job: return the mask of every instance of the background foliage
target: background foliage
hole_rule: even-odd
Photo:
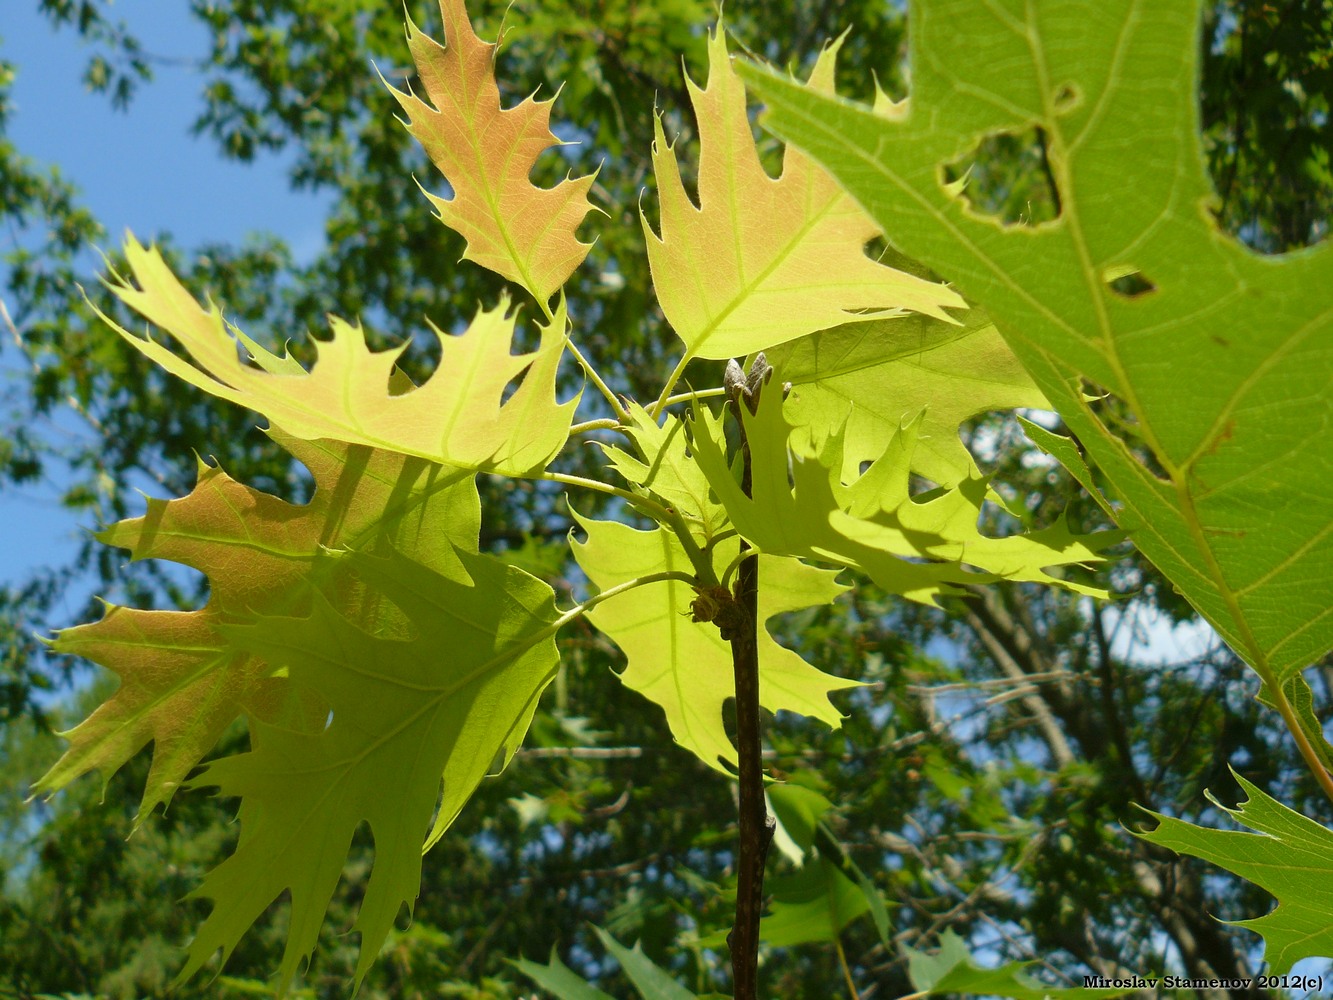
[[[1190,975],[1238,976],[1256,967],[1256,937],[1216,922],[1264,912],[1270,900],[1254,887],[1125,835],[1139,805],[1196,823],[1221,819],[1204,788],[1228,805],[1242,797],[1226,766],[1325,824],[1331,815],[1241,666],[1224,647],[1152,670],[1128,636],[1139,609],[1186,621],[1191,612],[1145,561],[1131,553],[1108,569],[1114,589],[1138,595],[1104,615],[1071,595],[1012,586],[972,595],[940,613],[884,599],[870,587],[790,621],[790,637],[817,667],[872,683],[839,699],[849,717],[838,732],[785,715],[770,725],[770,767],[835,802],[826,828],[889,902],[889,945],[866,916],[849,923],[840,939],[859,988],[892,997],[912,991],[900,945],[932,948],[946,929],[996,958],[1039,958],[1051,977],[1171,968]],[[428,856],[416,922],[391,940],[365,988],[369,996],[519,996],[528,987],[504,959],[559,949],[566,962],[618,994],[622,983],[587,919],[646,952],[702,992],[723,958],[694,942],[726,927],[734,811],[727,784],[668,741],[660,711],[604,674],[624,664],[590,628],[564,640],[562,671],[514,765],[479,791],[450,836]],[[427,214],[411,175],[431,176],[365,57],[397,80],[405,63],[400,10],[372,2],[239,1],[197,7],[215,41],[199,67],[200,127],[224,156],[246,159],[290,148],[293,183],[336,191],[322,254],[303,265],[277,240],[170,250],[183,281],[212,293],[249,332],[279,345],[292,330],[322,328],[324,312],[359,317],[384,342],[416,332],[422,312],[464,318],[498,289],[481,269],[456,264],[462,245]],[[4,698],[0,989],[129,997],[162,994],[200,912],[178,902],[236,833],[225,804],[187,795],[126,842],[148,761],[137,759],[102,791],[87,780],[40,810],[23,809],[21,776],[39,774],[57,751],[48,726],[81,717],[102,683],[40,650],[32,639],[73,566],[0,590],[0,677]],[[190,446],[205,439],[234,477],[299,501],[311,486],[245,415],[165,378],[98,325],[74,286],[93,288],[82,246],[107,240],[56,173],[27,159],[0,136],[0,211],[10,229],[4,292],[22,379],[6,385],[0,478],[14,484],[69,467],[66,506],[102,523],[140,512],[132,486],[152,481],[161,496],[187,492],[195,473]],[[670,135],[693,136],[677,60],[700,72],[710,7],[686,0],[648,5],[612,1],[513,8],[506,20],[523,34],[500,69],[511,99],[567,81],[561,103],[584,129],[549,174],[582,173],[606,158],[593,198],[626,213],[597,244],[571,295],[577,312],[597,320],[589,348],[618,362],[610,376],[644,396],[655,383],[668,335],[650,292],[635,208],[647,171],[654,94]],[[1333,193],[1328,156],[1333,6],[1309,0],[1288,5],[1220,3],[1204,24],[1202,115],[1221,223],[1258,250],[1281,251],[1325,238]],[[902,93],[903,18],[881,3],[754,3],[728,8],[728,31],[769,59],[810,58],[822,39],[854,25],[842,52],[840,90],[865,97],[871,67],[891,92]],[[570,514],[550,486],[485,481],[483,546],[517,552],[560,592],[576,584],[560,553]],[[1102,524],[1090,500],[1063,507],[1069,484],[1005,422],[977,421],[972,444],[1040,526],[1068,514],[1082,531]],[[151,82],[152,62],[102,3],[47,2],[46,14],[94,43],[85,79],[120,103]],[[1003,213],[1038,213],[1045,197],[1040,139],[996,148],[968,191]],[[117,600],[164,607],[197,605],[203,596],[148,562],[122,567],[116,550],[87,548],[78,559]],[[775,996],[823,998],[845,990],[834,949],[811,943],[773,952],[764,975]],[[243,996],[276,964],[283,934],[278,914],[244,942],[219,984],[192,983],[182,995]],[[356,957],[351,941],[330,935],[303,981],[312,996],[339,996]],[[33,415],[70,407],[94,432],[74,449],[33,429]],[[348,926],[365,877],[365,861],[353,862],[329,926]],[[408,8],[422,30],[438,34],[438,10],[424,2]],[[504,8],[480,3],[472,14],[493,36]],[[1327,704],[1333,662],[1316,675],[1319,703]],[[431,356],[424,341],[408,355],[423,370]],[[604,459],[590,448],[580,469],[592,474]],[[54,686],[72,706],[33,697]]]

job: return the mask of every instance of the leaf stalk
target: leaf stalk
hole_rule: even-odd
[[[666,508],[649,498],[596,480],[564,473],[547,471],[542,473],[541,479],[579,487],[620,497],[648,514],[661,523],[670,522],[672,514]]]
[[[692,359],[691,354],[687,351],[680,359],[668,377],[658,398],[650,411],[650,415],[655,419],[659,419],[666,406],[674,399],[670,393],[682,376],[686,367]]]
[[[610,388],[570,336],[566,336],[566,346],[589,378],[608,402],[616,416],[618,424],[627,424],[631,422],[631,418],[626,408],[614,391]]]

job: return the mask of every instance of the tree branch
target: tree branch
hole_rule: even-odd
[[[764,798],[757,645],[757,611],[758,567],[757,554],[740,560],[734,597],[743,613],[741,629],[730,636],[734,672],[739,791],[738,816],[739,820],[738,881],[735,921],[727,940],[732,957],[734,1000],[758,1000],[758,968],[759,929],[763,906],[763,884],[767,854],[777,824],[768,814]],[[742,400],[753,413],[769,367],[761,353],[756,358],[747,381],[734,361],[728,364],[727,387],[742,435],[743,463],[742,491],[749,497],[751,490],[751,461],[741,408]],[[747,549],[746,541],[741,540],[742,553]]]
[[[999,637],[995,626],[1004,620],[993,593],[973,591],[977,595],[964,600],[967,624],[1006,676],[1015,680],[1024,679],[1031,671],[1025,670]],[[1021,699],[1025,707],[1032,712],[1057,767],[1064,768],[1075,762],[1076,758],[1047,701],[1037,694],[1024,694]]]

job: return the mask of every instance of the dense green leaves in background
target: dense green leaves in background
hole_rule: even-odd
[[[848,716],[840,733],[782,714],[770,729],[770,767],[832,800],[823,822],[888,904],[889,944],[868,914],[846,923],[839,941],[857,985],[889,997],[924,989],[899,946],[934,951],[946,929],[1003,962],[1040,959],[1051,979],[1168,968],[1194,975],[1239,975],[1256,968],[1258,938],[1213,920],[1251,918],[1272,906],[1270,896],[1125,836],[1137,803],[1190,822],[1220,822],[1205,787],[1225,804],[1241,798],[1225,766],[1315,818],[1329,819],[1274,715],[1250,700],[1257,687],[1225,648],[1148,671],[1122,641],[1132,627],[1072,596],[1015,586],[965,597],[943,611],[898,605],[869,588],[794,618],[790,641],[820,669],[870,685],[834,698]],[[726,783],[670,742],[662,712],[605,676],[624,663],[592,629],[577,629],[562,642],[563,666],[510,770],[487,783],[425,865],[415,924],[389,938],[362,991],[369,996],[517,996],[529,988],[505,959],[558,954],[609,994],[632,995],[604,955],[630,941],[695,993],[707,994],[724,957],[691,943],[726,930],[734,814]],[[372,3],[219,3],[200,9],[216,40],[201,69],[201,127],[225,155],[249,158],[283,146],[296,151],[295,181],[338,191],[323,253],[299,266],[277,242],[168,251],[186,285],[227,303],[229,317],[274,349],[294,330],[323,329],[327,311],[364,321],[373,342],[419,330],[422,313],[465,320],[499,288],[478,268],[454,265],[463,249],[429,214],[410,175],[435,176],[393,116],[395,103],[366,67],[367,54],[398,84],[405,63],[399,10]],[[49,734],[26,718],[34,685],[64,680],[28,637],[48,622],[53,580],[7,581],[0,655],[8,716],[4,739],[0,989],[131,997],[162,994],[205,906],[176,904],[235,838],[227,807],[187,793],[127,841],[149,760],[139,756],[110,784],[103,808],[91,779],[35,812],[22,810],[22,777],[40,774],[58,749]],[[3,344],[22,376],[7,384],[0,476],[17,483],[70,463],[69,506],[105,523],[143,510],[132,486],[180,496],[192,486],[200,440],[236,479],[302,501],[312,489],[302,469],[253,428],[254,418],[163,377],[91,318],[73,284],[96,288],[77,249],[98,232],[70,189],[0,139],[1,207],[20,240],[7,246],[5,302],[26,351]],[[569,297],[594,354],[615,359],[614,380],[641,397],[658,379],[667,332],[650,296],[635,208],[648,172],[654,94],[683,150],[695,139],[678,59],[704,80],[706,4],[537,5],[508,15],[520,39],[500,60],[508,102],[567,80],[561,103],[587,140],[540,165],[539,180],[600,169],[593,199],[624,214],[601,234]],[[1260,4],[1221,5],[1204,26],[1202,118],[1222,224],[1252,245],[1273,251],[1321,239],[1328,220],[1329,5],[1307,1],[1279,14]],[[905,23],[881,3],[827,5],[748,3],[727,11],[729,32],[775,61],[804,57],[846,24],[857,27],[840,50],[839,92],[868,98],[871,69],[896,96]],[[504,488],[483,477],[482,549],[503,551],[565,594],[576,581],[556,546],[570,522],[555,489],[528,483]],[[978,419],[972,445],[1015,511],[1031,526],[1103,527],[1106,519],[1087,500],[1064,506],[1062,477],[1004,425]],[[126,101],[149,64],[101,4],[43,3],[50,15],[96,43],[87,80]],[[356,962],[355,941],[334,932],[351,924],[369,875],[367,842],[359,835],[317,957],[300,982],[307,995],[339,996]],[[967,194],[987,211],[1036,214],[1050,193],[1039,152],[996,144]],[[846,991],[837,956],[825,945],[796,945],[769,954],[763,973],[774,996],[823,998]],[[82,558],[124,604],[193,607],[200,601],[148,561],[123,577],[120,553],[88,549]],[[224,981],[190,984],[184,995],[245,996],[276,967],[286,932],[279,914],[237,948]],[[1173,618],[1191,613],[1149,565],[1130,555],[1113,569],[1109,583]],[[72,405],[91,428],[73,447],[32,420]],[[1016,373],[975,409],[1036,403]],[[1317,720],[1327,699],[1327,663],[1307,674]],[[587,448],[568,469],[601,476],[602,451]],[[425,3],[409,11],[423,31],[439,34],[438,13]],[[430,369],[425,342],[403,355],[410,376]],[[502,10],[488,5],[472,12],[493,36]],[[1183,62],[1196,36],[1190,27],[1174,43]],[[94,291],[99,306],[125,321],[111,297]],[[717,384],[702,365],[693,383]],[[318,112],[296,98],[318,92]]]

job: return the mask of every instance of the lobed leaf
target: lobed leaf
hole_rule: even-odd
[[[983,309],[971,308],[956,324],[921,315],[838,326],[767,350],[767,359],[793,388],[785,410],[798,435],[795,441],[808,448],[842,428],[844,480],[854,479],[863,462],[872,462],[882,454],[903,425],[921,414],[916,448],[911,460],[913,471],[945,487],[981,475],[958,433],[964,420],[990,410],[1049,406]]]
[[[621,944],[611,935],[594,924],[594,929],[607,950],[616,960],[642,1000],[727,1000],[716,994],[698,996],[683,987],[665,970],[658,966],[644,954],[640,943],[630,949]],[[611,1000],[610,995],[592,986],[562,963],[553,950],[548,965],[543,966],[524,959],[510,961],[521,972],[560,1000]]]
[[[760,935],[763,943],[771,947],[788,947],[812,943],[830,943],[836,941],[846,927],[870,911],[870,904],[861,888],[827,858],[817,857],[797,871],[776,875],[766,880],[766,892],[770,894],[769,911],[761,920]]]
[[[911,6],[911,100],[877,113],[753,66],[740,72],[767,103],[767,126],[823,164],[886,230],[897,248],[955,280],[961,293],[982,305],[1106,478],[1121,526],[1228,642],[1274,689],[1333,647],[1333,511],[1325,497],[1333,472],[1333,354],[1333,245],[1272,259],[1260,257],[1218,231],[1201,150],[1197,116],[1199,2],[1149,5],[1121,0],[1095,7],[1067,1],[1021,6],[946,0]],[[961,191],[941,183],[942,167],[972,153],[986,136],[1035,128],[1044,136],[1059,218],[1036,226],[1003,226],[972,211]],[[1109,393],[1129,412],[1128,424],[1117,423],[1099,399]],[[1152,452],[1153,463],[1139,460],[1136,438]]]
[[[720,27],[710,39],[708,82],[703,90],[686,77],[699,131],[698,207],[685,191],[674,146],[667,144],[660,116],[656,119],[653,159],[660,201],[660,235],[644,220],[649,260],[657,297],[670,324],[684,343],[687,356],[719,359],[741,356],[838,324],[917,312],[948,321],[947,307],[962,308],[967,304],[947,287],[877,263],[865,254],[866,244],[880,228],[823,171],[794,149],[786,151],[780,178],[770,178],[760,162],[747,116],[744,89],[732,68]],[[810,78],[812,87],[831,90],[837,44],[823,52]]]
[[[861,916],[874,910],[877,924],[882,916],[887,931],[887,914],[877,892],[836,843],[821,819],[833,806],[820,794],[798,785],[774,784],[767,789],[767,804],[778,822],[774,845],[786,845],[798,870],[769,877],[764,885],[771,896],[767,914],[761,919],[760,932],[763,942],[772,947],[787,947],[807,943],[837,941],[843,929]],[[725,934],[718,934],[700,943],[719,947],[725,943]]]
[[[426,194],[443,222],[466,239],[465,257],[521,285],[544,304],[585,258],[592,244],[580,242],[574,234],[583,218],[593,207],[586,196],[595,176],[568,179],[547,190],[533,185],[529,175],[540,153],[562,143],[548,128],[552,101],[525,100],[513,108],[502,108],[494,71],[495,44],[481,41],[471,27],[463,0],[439,0],[445,39],[443,46],[422,33],[408,20],[408,42],[429,104],[411,93],[389,88],[408,117],[407,129],[420,143],[453,189],[451,199]]]
[[[972,995],[986,995],[1013,998],[1017,1000],[1090,1000],[1123,996],[1132,992],[1132,988],[1051,988],[1030,978],[1025,972],[1034,962],[1011,962],[994,969],[981,968],[974,964],[966,945],[952,930],[946,930],[940,937],[940,949],[934,956],[905,946],[902,950],[908,961],[909,976],[919,992],[913,996]]]
[[[277,986],[283,990],[314,946],[356,830],[364,821],[374,838],[375,862],[353,929],[362,939],[355,978],[358,987],[404,904],[410,909],[419,891],[423,832],[433,826],[432,841],[447,828],[497,758],[506,764],[517,748],[559,660],[553,636],[560,621],[548,585],[487,555],[458,551],[459,569],[447,577],[395,551],[384,557],[351,550],[338,556],[372,590],[405,615],[406,635],[369,629],[338,611],[322,591],[304,617],[257,615],[252,623],[225,627],[228,641],[290,675],[293,684],[317,692],[328,704],[328,722],[313,731],[254,723],[251,752],[212,762],[191,786],[218,786],[221,794],[241,797],[241,836],[236,852],[210,873],[193,895],[211,898],[215,907],[196,933],[180,982],[202,968],[220,948],[225,959],[245,931],[283,891],[291,892],[289,928]]]
[[[213,785],[241,799],[241,844],[196,890],[216,904],[197,934],[181,978],[186,979],[221,949],[225,958],[251,923],[286,889],[291,893],[291,917],[278,986],[282,990],[314,946],[356,827],[364,820],[374,836],[376,861],[355,927],[363,939],[357,977],[364,975],[404,903],[410,906],[419,888],[423,835],[428,846],[442,835],[495,760],[508,761],[524,734],[556,662],[554,593],[538,579],[476,552],[480,512],[472,473],[394,453],[330,441],[302,442],[275,429],[272,436],[311,469],[316,487],[308,505],[295,505],[244,486],[206,465],[191,495],[171,502],[151,501],[147,515],[108,528],[103,540],[130,548],[135,558],[168,558],[208,574],[211,598],[199,612],[173,612],[112,608],[102,621],[58,633],[55,648],[89,657],[121,675],[122,687],[70,736],[72,746],[36,789],[51,792],[91,768],[112,772],[151,739],[156,747],[139,817],[168,800],[179,785]],[[231,722],[244,713],[250,728],[251,751],[212,762],[193,781],[183,781]]]
[[[1300,958],[1333,956],[1333,928],[1328,917],[1333,911],[1333,831],[1291,810],[1233,771],[1247,798],[1235,810],[1221,805],[1210,793],[1209,799],[1254,833],[1208,829],[1150,811],[1159,824],[1154,830],[1138,834],[1151,843],[1210,861],[1264,888],[1278,900],[1277,906],[1267,916],[1234,922],[1263,936],[1265,943],[1264,957],[1271,975],[1285,975]]]
[[[696,1000],[695,994],[681,986],[664,970],[651,961],[643,952],[641,943],[636,943],[632,949],[624,947],[611,935],[599,927],[594,927],[603,944],[620,964],[625,974],[635,986],[643,1000]]]
[[[255,621],[259,612],[299,614],[309,607],[314,589],[336,579],[343,590],[336,603],[344,613],[388,626],[387,609],[376,608],[374,595],[352,584],[328,553],[337,548],[383,551],[394,548],[412,551],[419,562],[445,574],[460,567],[455,549],[476,549],[480,515],[473,476],[413,458],[330,441],[302,442],[274,430],[270,435],[309,468],[316,486],[308,505],[295,505],[238,483],[218,468],[200,464],[198,483],[187,497],[170,501],[151,499],[144,517],[119,522],[98,535],[104,543],[129,548],[134,559],[165,558],[205,573],[211,588],[207,604],[198,611],[149,611],[112,606],[100,621],[58,631],[54,650],[87,658],[118,674],[121,687],[82,724],[63,734],[71,743],[63,756],[33,787],[34,793],[52,793],[92,769],[107,778],[151,741],[155,750],[136,823],[169,800],[188,772],[211,750],[225,729],[240,715],[304,729],[324,721],[321,698],[301,695],[269,662],[229,642],[226,627]]]
[[[736,765],[736,752],[724,726],[723,705],[735,692],[730,647],[714,625],[689,620],[696,591],[690,584],[675,579],[642,586],[598,606],[589,613],[589,620],[624,650],[628,662],[620,681],[663,707],[674,740],[714,769],[731,776],[725,765]],[[675,534],[661,527],[644,532],[622,524],[582,518],[574,515],[588,540],[571,544],[576,559],[592,583],[601,590],[653,573],[671,569],[692,574],[693,566]],[[768,711],[795,711],[837,727],[843,717],[827,698],[830,693],[859,683],[823,673],[775,641],[766,628],[758,628],[759,701]],[[759,618],[762,623],[785,612],[829,603],[845,589],[834,581],[835,573],[806,566],[794,559],[763,556],[760,561]],[[719,577],[740,550],[735,537],[718,543],[711,554]]]
[[[657,498],[681,516],[702,543],[707,543],[726,526],[726,511],[711,495],[708,481],[688,450],[688,436],[685,423],[668,413],[660,426],[638,403],[631,402],[627,405],[631,423],[624,428],[639,453],[638,458],[619,447],[597,442],[609,459],[612,467],[634,486]]]
[[[532,354],[514,356],[509,353],[515,326],[504,299],[495,310],[480,310],[465,334],[450,337],[431,325],[443,351],[438,368],[422,386],[413,388],[395,367],[406,346],[372,353],[360,329],[332,317],[332,339],[317,342],[318,360],[308,373],[288,355],[276,356],[227,324],[215,304],[204,310],[172,274],[157,249],[146,249],[131,236],[126,243],[126,255],[139,288],[122,278],[110,286],[125,303],[171,335],[189,353],[189,361],[159,343],[133,335],[103,316],[130,344],[172,374],[216,396],[257,411],[290,435],[309,440],[327,438],[420,457],[438,464],[517,476],[534,476],[549,463],[565,443],[578,398],[558,405],[555,398],[555,379],[565,340],[566,318],[563,301]],[[507,386],[522,374],[522,382],[507,400],[501,400]],[[258,368],[240,361],[242,349]]]
[[[1090,595],[1103,592],[1047,572],[1050,567],[1087,564],[1100,560],[1097,552],[1119,540],[1118,532],[1076,537],[1063,524],[1026,534],[997,537],[983,535],[978,526],[987,493],[986,479],[971,478],[954,487],[912,497],[908,487],[920,420],[902,428],[875,462],[849,485],[843,485],[843,427],[810,451],[792,445],[792,428],[777,392],[763,394],[756,414],[742,413],[752,461],[752,496],[745,496],[733,475],[720,422],[698,407],[693,424],[694,454],[739,533],[760,551],[828,562],[866,573],[885,590],[922,603],[934,603],[941,595],[963,595],[965,586],[1003,579],[1047,583]]]
[[[767,805],[777,821],[774,846],[785,843],[785,849],[799,870],[812,858],[818,863],[817,871],[804,879],[779,876],[771,880],[773,900],[761,926],[761,937],[772,946],[818,940],[833,941],[850,922],[869,912],[882,944],[890,946],[889,914],[883,898],[871,879],[858,867],[824,820],[833,805],[819,793],[800,785],[784,783],[770,785],[766,793]]]
[[[562,962],[553,948],[548,962],[545,966],[524,958],[509,961],[516,969],[559,1000],[615,1000],[610,995],[594,987]]]

